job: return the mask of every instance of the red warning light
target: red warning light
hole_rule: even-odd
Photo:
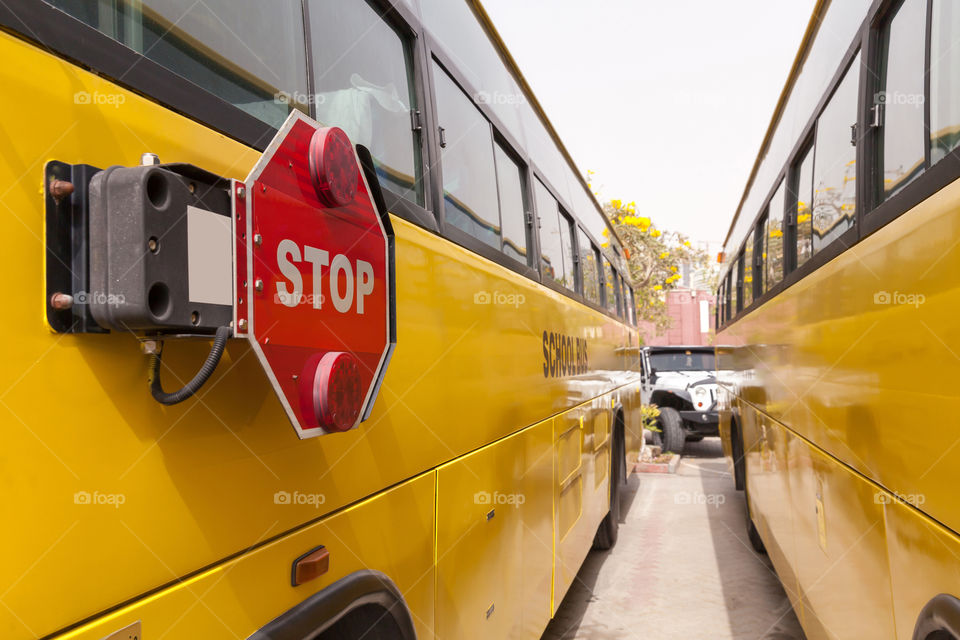
[[[311,139],[308,152],[309,160],[309,170],[313,185],[321,202],[330,207],[342,207],[351,203],[356,196],[359,174],[353,148],[345,132],[337,127],[327,127],[316,130]]]

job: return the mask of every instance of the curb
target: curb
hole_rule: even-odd
[[[668,474],[674,474],[678,466],[682,456],[676,454],[668,463],[638,462],[634,472],[641,473]]]

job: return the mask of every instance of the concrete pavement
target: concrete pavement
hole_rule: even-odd
[[[622,506],[619,540],[612,552],[591,552],[541,640],[567,640],[577,638],[596,640],[698,638],[745,640],[766,639],[784,640],[804,638],[797,619],[768,559],[753,552],[745,532],[743,493],[736,491],[722,456],[719,439],[708,438],[698,443],[690,443],[676,475],[632,475]]]

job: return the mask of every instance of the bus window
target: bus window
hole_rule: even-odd
[[[521,168],[516,163],[498,142],[494,147],[499,198],[502,238],[502,251],[507,255],[525,264],[528,262],[528,256],[526,222],[526,206]]]
[[[499,211],[491,126],[474,105],[439,65],[434,65],[434,71],[441,152],[441,163],[445,222],[490,246],[500,250]]]
[[[754,235],[754,267],[753,271],[754,281],[753,285],[754,299],[758,298],[765,290],[767,251],[767,242],[766,242],[768,223],[767,213],[765,211],[762,218],[758,221]]]
[[[748,237],[743,251],[741,263],[742,283],[739,309],[747,308],[753,302],[754,282],[755,276],[753,267],[755,263],[754,253],[755,243],[754,234],[752,231]]]
[[[883,107],[883,125],[881,129],[880,152],[883,200],[890,197],[922,172],[925,166],[924,91],[926,0],[906,0],[887,24],[883,33],[884,51],[882,61],[881,91],[875,98]]]
[[[588,301],[597,305],[601,304],[599,262],[599,250],[595,247],[582,229],[578,229],[578,238],[580,249],[580,264],[583,283],[583,294]]]
[[[957,39],[960,35],[960,9],[954,0],[933,0],[930,64],[930,114],[931,162],[937,162],[960,144],[960,48],[955,45]]]
[[[727,320],[732,320],[740,310],[740,283],[743,282],[743,254],[741,253],[739,258],[730,271],[730,279],[727,283]]]
[[[857,122],[858,84],[860,69],[860,56],[858,53],[818,120],[816,131],[814,172],[813,221],[813,253],[815,254],[839,237],[854,224],[856,204],[856,146],[851,143],[851,126]]]
[[[410,48],[404,38],[365,1],[333,2],[310,0],[309,8],[315,88],[316,117],[321,123],[342,127],[354,143],[368,146],[374,159],[381,185],[392,193],[422,205],[423,193],[419,174],[420,160],[420,136],[411,130],[410,111],[416,108],[416,95],[411,77],[413,65]]]
[[[534,191],[539,227],[540,248],[542,273],[544,278],[560,284],[565,282],[563,250],[563,244],[561,240],[561,234],[558,204],[549,191],[540,181],[536,178]]]
[[[188,0],[143,0],[136,2],[78,2],[74,0],[49,0],[51,4],[168,69],[272,126],[279,127],[294,105],[307,112],[307,79],[302,10],[300,0],[282,0],[266,3],[249,0],[207,0],[203,2]]]
[[[728,288],[728,319],[734,318],[742,307],[739,304],[740,297],[739,284],[742,280],[743,264],[743,254],[741,253],[738,258],[737,262],[732,266]]]
[[[784,257],[783,220],[785,193],[785,187],[782,181],[769,204],[765,241],[767,245],[765,262],[766,266],[765,290],[769,289],[777,284],[782,280],[784,273]]]
[[[807,150],[805,155],[795,169],[796,191],[797,200],[795,204],[796,218],[796,267],[803,265],[812,255],[812,216],[811,207],[813,196],[813,152],[812,147]]]
[[[616,313],[617,307],[617,296],[615,290],[615,276],[612,266],[606,257],[602,257],[602,261],[604,274],[604,304],[607,310],[611,313]]]
[[[572,221],[562,209],[559,209],[559,226],[562,250],[563,252],[564,276],[563,285],[571,290],[577,290],[577,280],[575,254],[575,248],[573,242],[573,230],[574,226]]]
[[[624,302],[625,294],[625,288],[622,276],[617,271],[616,278],[617,310],[618,317],[625,318],[625,306]]]

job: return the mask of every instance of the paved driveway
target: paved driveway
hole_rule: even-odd
[[[632,477],[624,502],[618,543],[611,552],[591,552],[541,640],[581,638],[595,640],[698,638],[747,640],[762,638],[782,640],[805,637],[767,558],[753,553],[745,534],[743,493],[735,491],[717,438],[708,438],[698,443],[690,443],[676,475],[662,476],[647,474]]]

